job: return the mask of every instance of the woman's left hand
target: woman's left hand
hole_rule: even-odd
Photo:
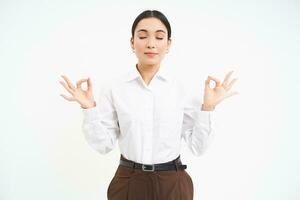
[[[230,71],[225,77],[223,83],[221,84],[219,80],[217,78],[210,76],[209,75],[207,79],[205,82],[204,101],[202,105],[202,110],[209,111],[214,110],[215,106],[225,99],[226,98],[240,93],[236,92],[231,92],[229,91],[234,83],[237,79],[237,78],[234,79],[230,81],[229,80],[230,77],[233,72],[234,71]],[[209,84],[210,82],[210,80],[212,80],[216,83],[214,88],[210,88]]]

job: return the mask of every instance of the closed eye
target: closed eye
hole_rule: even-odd
[[[147,37],[139,37],[139,39],[145,39]],[[155,39],[163,40],[163,38],[158,38],[158,37]]]

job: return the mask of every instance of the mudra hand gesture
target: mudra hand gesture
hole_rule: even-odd
[[[76,86],[78,87],[75,87],[67,77],[63,75],[60,76],[67,82],[60,81],[60,82],[64,87],[72,96],[73,97],[68,97],[63,94],[59,95],[61,96],[65,99],[69,101],[77,101],[81,106],[81,107],[85,109],[95,107],[96,105],[92,92],[92,84],[90,78],[86,79],[82,79],[76,82]],[[81,84],[87,81],[87,85],[88,87],[86,91],[81,88]]]
[[[234,79],[230,81],[229,80],[230,77],[233,72],[234,71],[230,71],[225,77],[223,83],[219,83],[221,82],[216,78],[211,76],[208,76],[207,80],[205,82],[204,96],[204,100],[202,106],[202,110],[209,111],[214,110],[215,106],[218,104],[226,98],[240,93],[236,92],[231,92],[229,91],[234,83],[237,79],[237,78]],[[216,83],[214,88],[212,88],[209,86],[210,80],[214,81]]]

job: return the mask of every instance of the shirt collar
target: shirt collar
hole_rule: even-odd
[[[126,75],[125,80],[127,82],[135,79],[139,77],[142,79],[142,77],[140,73],[137,68],[137,63],[134,68],[129,71]],[[160,66],[159,70],[156,73],[153,78],[155,77],[159,77],[166,81],[170,81],[171,80],[171,76],[168,73],[164,67]]]

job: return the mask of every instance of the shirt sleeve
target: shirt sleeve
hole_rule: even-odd
[[[201,108],[202,103],[200,98],[194,98],[189,94],[186,99],[184,106],[184,111],[182,131],[181,133],[183,138],[187,144],[188,147],[192,152],[195,156],[200,156],[205,152],[212,141],[214,136],[213,111],[202,111]]]
[[[96,106],[92,108],[86,109],[82,108],[83,116],[82,130],[84,134],[85,138],[90,146],[101,154],[105,154],[111,151],[115,146],[117,140],[120,134],[120,130],[117,116],[116,111],[113,104],[111,96],[111,90],[107,89],[100,93],[98,102],[96,102]]]

